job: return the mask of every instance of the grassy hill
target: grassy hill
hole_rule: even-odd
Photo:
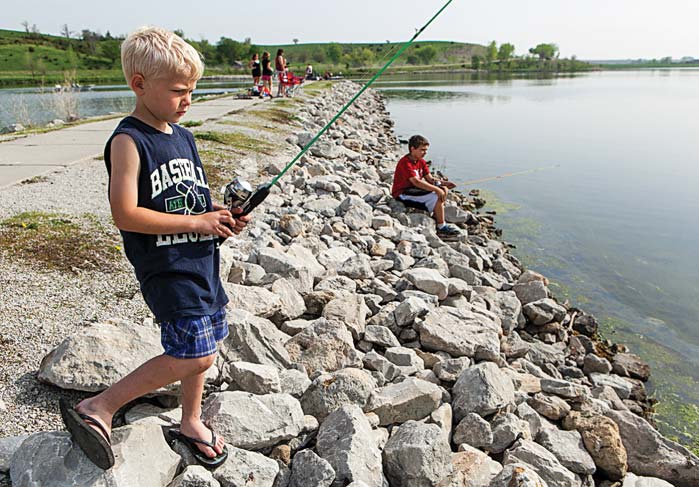
[[[65,78],[82,83],[114,82],[123,80],[120,68],[119,49],[121,39],[103,36],[87,31],[79,38],[69,39],[65,37],[0,29],[0,86],[52,84],[63,82]],[[312,63],[317,71],[349,71],[383,64],[399,49],[402,43],[328,43],[273,45],[256,45],[223,38],[218,43],[212,44],[206,41],[189,40],[203,55],[206,62],[206,75],[247,73],[247,67],[236,67],[235,61],[241,61],[244,66],[253,52],[269,51],[273,57],[279,47],[283,49],[294,70],[303,69],[306,63]],[[484,55],[485,46],[445,41],[417,41],[395,62],[394,66],[424,66],[447,65],[466,67],[473,55]]]

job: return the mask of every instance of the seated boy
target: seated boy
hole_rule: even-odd
[[[438,180],[432,177],[426,162],[424,158],[429,148],[429,142],[424,136],[414,135],[409,140],[409,153],[400,159],[395,170],[392,191],[392,196],[398,200],[406,203],[410,206],[426,210],[433,215],[437,224],[437,232],[439,236],[448,237],[458,236],[460,232],[456,226],[444,223],[444,207],[449,188],[453,189],[456,185],[448,180]]]
[[[134,112],[120,122],[105,146],[105,162],[109,177],[108,193],[113,219],[122,234],[126,256],[133,266],[144,298],[160,326],[164,354],[154,357],[96,396],[84,400],[72,408],[63,400],[59,401],[63,420],[73,439],[98,467],[107,469],[115,465],[111,445],[112,417],[119,408],[138,397],[177,381],[181,382],[182,416],[180,428],[168,433],[187,445],[201,464],[213,469],[225,461],[227,454],[223,438],[218,436],[201,421],[201,403],[206,371],[214,362],[218,343],[228,335],[225,308],[228,300],[219,278],[219,252],[216,240],[241,232],[249,217],[234,218],[228,210],[212,203],[209,188],[192,134],[177,124],[191,106],[191,94],[203,72],[203,64],[197,51],[174,33],[148,26],[129,35],[121,47],[122,66],[127,82],[137,96]]]

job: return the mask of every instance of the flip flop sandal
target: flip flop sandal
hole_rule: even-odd
[[[109,434],[101,423],[96,419],[88,415],[79,413],[69,406],[64,399],[60,399],[59,404],[61,415],[64,423],[72,438],[95,465],[104,470],[111,468],[114,464],[114,456],[111,447],[111,440]],[[100,432],[94,429],[91,425],[95,425]]]
[[[217,440],[216,435],[212,430],[212,438],[210,442],[204,440],[193,438],[183,434],[179,430],[171,429],[168,432],[168,436],[173,440],[178,440],[185,444],[200,464],[209,469],[215,469],[224,463],[228,456],[228,451],[226,446],[223,447],[222,453],[212,458],[205,455],[197,446],[198,443],[209,447],[213,449]]]

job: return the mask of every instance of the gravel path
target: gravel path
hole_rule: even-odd
[[[0,399],[4,404],[4,409],[0,411],[0,436],[11,436],[46,430],[63,429],[56,405],[59,395],[65,396],[66,392],[38,382],[36,376],[42,357],[65,338],[87,324],[117,316],[139,321],[150,314],[138,291],[138,285],[125,259],[120,259],[117,271],[106,274],[95,272],[66,273],[17,262],[0,251],[0,302],[2,306],[0,317],[0,353],[3,359],[0,363]],[[59,171],[50,175],[45,182],[13,186],[0,191],[0,221],[23,211],[46,211],[72,215],[95,214],[108,226],[111,219],[106,197],[106,172],[102,161],[92,160]]]

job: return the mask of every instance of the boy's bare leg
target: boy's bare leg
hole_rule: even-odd
[[[149,360],[100,394],[82,401],[75,408],[78,412],[89,415],[101,421],[108,431],[111,432],[112,417],[119,408],[131,401],[148,393],[184,378],[194,375],[202,374],[206,371],[213,361],[211,357],[205,357],[198,359],[179,359],[166,355],[160,355]]]
[[[201,418],[201,403],[203,390],[205,379],[205,372],[204,372],[181,379],[182,407],[182,419],[180,429],[182,434],[195,438],[207,441],[211,441],[211,430],[202,423]],[[207,456],[213,458],[218,454],[222,453],[225,440],[220,435],[216,435],[217,440],[216,443],[215,451],[205,445],[197,444],[197,447]]]
[[[444,202],[440,200],[438,200],[434,208],[434,218],[436,221],[438,226],[444,224],[445,221],[444,216]]]

